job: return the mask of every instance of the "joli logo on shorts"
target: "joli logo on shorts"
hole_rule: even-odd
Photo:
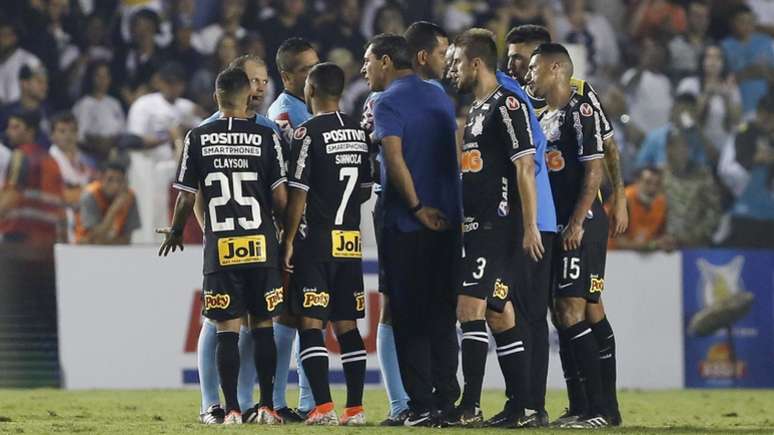
[[[229,294],[213,293],[210,291],[204,291],[204,310],[221,309],[227,309],[230,305],[230,298]]]
[[[255,235],[253,236],[231,237],[218,239],[218,250],[219,264],[222,266],[266,262],[266,244],[264,235]]]
[[[279,287],[265,294],[265,298],[267,306],[267,311],[273,311],[278,305],[282,303],[284,299],[284,295],[283,288]]]
[[[590,292],[592,293],[599,292],[601,293],[604,289],[604,279],[602,278],[598,278],[592,274],[591,278],[590,287]]]
[[[332,240],[332,256],[336,258],[362,258],[362,244],[360,236],[360,231],[347,231],[335,230],[331,232]]]

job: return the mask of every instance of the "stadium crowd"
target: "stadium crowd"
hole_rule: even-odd
[[[774,77],[774,4],[758,0],[511,0],[424,1],[354,0],[141,0],[137,1],[29,0],[4,3],[0,20],[0,236],[3,240],[50,246],[55,242],[102,243],[154,242],[153,229],[169,220],[170,182],[184,133],[215,110],[212,94],[215,75],[240,54],[252,53],[266,60],[270,77],[262,114],[283,87],[273,58],[280,43],[292,35],[307,38],[315,44],[322,58],[342,66],[348,79],[341,110],[358,117],[369,90],[359,71],[366,39],[383,32],[402,33],[408,24],[422,18],[437,22],[452,35],[474,25],[492,30],[503,53],[508,30],[519,24],[533,23],[548,26],[555,40],[570,45],[577,67],[599,92],[617,134],[630,214],[630,229],[610,247],[643,250],[719,245],[747,247],[774,247],[774,144],[770,141],[774,98],[767,95]],[[463,120],[468,101],[458,97],[458,113]]]

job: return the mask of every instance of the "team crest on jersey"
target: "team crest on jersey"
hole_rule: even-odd
[[[580,114],[585,117],[589,117],[593,114],[593,110],[591,106],[587,103],[583,102],[585,103],[582,103],[579,109]]]
[[[470,131],[472,136],[475,137],[479,136],[483,131],[483,122],[486,116],[482,113],[480,113],[474,117],[473,124]]]
[[[511,111],[519,110],[520,104],[517,98],[513,96],[508,96],[505,101],[506,105],[506,107]]]
[[[300,140],[304,138],[305,137],[307,132],[306,128],[302,126],[294,130],[293,137],[295,140]]]

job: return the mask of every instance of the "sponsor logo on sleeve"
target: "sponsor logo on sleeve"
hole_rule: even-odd
[[[580,114],[585,117],[589,117],[593,115],[593,110],[591,106],[587,103],[583,102],[579,108],[579,110]]]
[[[505,102],[508,109],[508,110],[513,111],[517,110],[520,108],[520,104],[517,98],[513,96],[508,96]]]

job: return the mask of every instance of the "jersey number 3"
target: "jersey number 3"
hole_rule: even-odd
[[[258,174],[255,172],[235,172],[231,174],[231,180],[222,172],[209,173],[205,179],[205,185],[209,187],[216,182],[220,184],[221,196],[211,198],[208,205],[208,211],[213,232],[228,231],[233,231],[235,228],[234,217],[225,218],[222,222],[217,217],[216,208],[225,205],[233,198],[239,205],[251,208],[251,218],[240,217],[236,220],[242,229],[251,230],[259,228],[262,222],[260,212],[260,203],[253,197],[243,195],[242,182],[258,181]],[[233,193],[230,186],[233,185]]]

